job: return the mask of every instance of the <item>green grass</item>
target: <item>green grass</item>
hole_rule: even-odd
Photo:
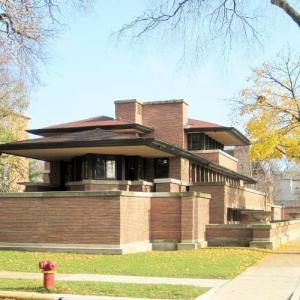
[[[0,271],[7,271],[34,272],[39,272],[38,263],[41,260],[51,259],[57,262],[59,273],[84,273],[103,274],[126,275],[173,277],[206,278],[232,278],[250,266],[255,264],[260,260],[267,255],[267,251],[252,250],[248,248],[205,248],[197,250],[187,251],[155,252],[140,253],[124,255],[91,255],[81,254],[59,253],[22,252],[14,251],[0,251]]]
[[[194,299],[209,290],[206,288],[202,288],[190,286],[172,285],[154,285],[134,284],[112,283],[81,282],[56,282],[56,288],[50,291],[41,287],[41,281],[33,280],[0,280],[0,290],[13,291],[38,292],[41,293],[73,294],[88,295],[102,295],[109,296],[132,297],[146,298],[175,299]]]

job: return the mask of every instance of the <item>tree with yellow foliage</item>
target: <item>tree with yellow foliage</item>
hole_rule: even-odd
[[[16,74],[12,73],[11,68],[7,61],[0,61],[0,142],[10,142],[26,138],[27,136],[26,130],[28,123],[28,118],[23,115],[28,105],[28,98],[24,81]],[[0,158],[0,192],[17,191],[21,191],[22,187],[17,182],[28,181],[28,160],[24,158],[7,155],[2,154]]]
[[[250,159],[255,160],[279,159],[284,157],[291,160],[300,162],[300,57],[294,58],[290,55],[279,55],[277,59],[270,63],[265,63],[260,67],[254,70],[251,77],[248,80],[248,86],[242,90],[238,103],[239,114],[246,117],[246,130],[252,142],[252,146],[250,152]]]

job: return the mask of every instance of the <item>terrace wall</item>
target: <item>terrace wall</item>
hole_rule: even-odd
[[[211,197],[209,209],[209,216],[210,224],[227,224],[227,208],[241,209],[258,210],[267,210],[267,200],[265,194],[254,190],[243,187],[237,186],[231,186],[227,184],[221,183],[197,183],[190,186],[190,191],[194,191],[206,193],[211,194]]]
[[[206,237],[209,246],[246,246],[264,248],[273,249],[283,244],[300,236],[300,220],[293,220],[291,221],[286,221],[267,224],[268,223],[244,224],[228,224],[224,225],[216,224],[206,226]]]
[[[168,192],[160,193],[130,192],[121,191],[97,192],[75,192],[69,191],[65,192],[4,193],[0,197],[0,248],[35,250],[41,250],[45,249],[52,250],[98,252],[119,254],[123,253],[150,250],[153,242],[173,243],[176,247],[183,242],[195,248],[205,240],[205,226],[208,222],[208,215],[209,195],[197,193],[184,192],[172,193]]]

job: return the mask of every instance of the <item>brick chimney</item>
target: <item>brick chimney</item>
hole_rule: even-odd
[[[181,147],[186,148],[186,139],[184,129],[188,122],[187,110],[188,108],[188,103],[181,99],[174,100],[170,100],[149,102],[143,102],[143,108],[142,119],[143,125],[149,126],[154,128],[153,137],[175,144]]]
[[[115,104],[115,117],[121,119],[132,122],[137,123],[142,123],[142,103],[135,99],[130,99],[132,100],[118,100],[114,102]]]

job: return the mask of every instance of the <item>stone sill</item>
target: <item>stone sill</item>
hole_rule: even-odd
[[[209,194],[198,192],[135,192],[123,191],[120,190],[116,191],[58,191],[36,192],[22,192],[12,193],[0,192],[0,201],[2,197],[3,198],[17,198],[21,199],[26,198],[44,198],[77,197],[114,197],[118,196],[135,197],[148,197],[146,198],[155,197],[197,197],[209,199],[211,198],[211,195]]]

